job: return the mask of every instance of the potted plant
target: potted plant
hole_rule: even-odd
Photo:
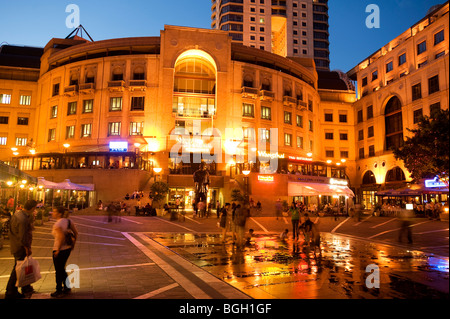
[[[157,215],[160,216],[162,215],[161,202],[161,201],[165,199],[169,191],[169,187],[167,183],[163,182],[157,182],[153,183],[150,189],[151,190],[150,197],[153,200],[152,205],[157,211]]]
[[[43,214],[41,210],[38,210],[35,216],[35,224],[36,226],[40,226],[43,225]]]

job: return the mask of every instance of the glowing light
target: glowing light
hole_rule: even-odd
[[[26,183],[27,185],[27,180],[22,180],[21,183],[25,185]]]
[[[137,149],[138,148],[142,145],[139,143],[134,143],[134,145]]]
[[[69,149],[71,145],[67,143],[63,144],[63,147],[67,149],[68,147]]]
[[[14,147],[10,149],[14,152],[17,152],[18,150],[18,148]]]
[[[247,170],[244,170],[242,173],[246,176],[248,176],[249,175],[251,171]]]
[[[7,181],[7,183],[5,183],[9,186],[12,186],[13,184],[13,182],[11,181]]]
[[[332,163],[332,160],[327,160],[327,163],[330,164]]]
[[[163,168],[153,168],[154,172],[158,174],[161,173],[162,169]]]
[[[309,157],[312,157],[313,155],[313,153],[309,152],[311,153],[307,153],[308,158]]]
[[[258,177],[258,181],[265,182],[274,182],[274,176],[263,175],[259,175]]]

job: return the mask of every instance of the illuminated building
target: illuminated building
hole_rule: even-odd
[[[330,70],[329,49],[328,0],[212,0],[212,28],[229,32],[234,42],[275,53],[282,56],[314,58],[317,70]]]

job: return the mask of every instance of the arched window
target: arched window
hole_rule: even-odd
[[[404,140],[403,138],[402,107],[401,103],[397,96],[393,96],[388,102],[386,106],[385,113],[385,126],[386,146],[386,150],[391,150],[391,149],[400,147],[403,144]]]
[[[212,58],[203,51],[192,50],[184,53],[179,57],[175,64],[174,92],[173,107],[173,111],[179,117],[210,117],[214,116],[216,112],[215,105],[216,83],[216,67]]]
[[[398,167],[395,167],[387,172],[385,182],[390,182],[405,181],[406,179],[405,175],[402,169]]]
[[[374,173],[371,171],[367,171],[363,177],[363,182],[361,183],[365,185],[372,184],[376,184],[376,179]]]

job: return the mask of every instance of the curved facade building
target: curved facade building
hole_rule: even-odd
[[[318,76],[312,59],[289,58],[233,43],[227,32],[179,27],[166,26],[160,37],[129,38],[90,42],[80,38],[64,39],[52,39],[43,50],[37,83],[33,82],[33,126],[27,134],[28,141],[22,146],[11,145],[15,141],[9,137],[4,149],[15,146],[19,149],[12,159],[20,169],[51,180],[70,178],[73,182],[96,185],[97,199],[109,200],[122,197],[125,193],[147,188],[156,178],[167,180],[173,192],[187,198],[193,189],[192,175],[202,161],[207,163],[211,176],[211,200],[227,201],[232,188],[240,188],[255,175],[255,192],[258,188],[257,181],[258,174],[282,175],[289,172],[322,177],[325,184],[330,177],[348,179],[339,150],[327,151],[322,138],[321,94],[318,85]],[[329,101],[336,112],[350,113],[353,92],[348,89],[341,98],[335,94]],[[287,180],[273,181],[285,185],[285,190],[273,193],[276,197],[288,198],[288,176],[281,176]],[[252,192],[253,198],[264,197],[264,193]],[[122,186],[117,189],[110,189],[115,180]],[[246,179],[242,172],[247,170],[253,173]],[[156,176],[155,168],[163,168]]]

